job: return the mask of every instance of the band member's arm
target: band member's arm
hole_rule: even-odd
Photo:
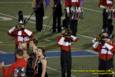
[[[58,45],[63,45],[64,41],[65,38],[63,37],[58,37],[57,40]]]
[[[15,26],[13,27],[10,29],[9,29],[8,33],[9,35],[14,36],[14,33],[16,32],[14,32],[16,28]]]
[[[33,32],[27,29],[25,29],[25,31],[27,34],[27,35],[31,37],[33,33]]]
[[[70,42],[66,42],[65,39],[65,37],[60,37],[57,41],[58,45],[63,46],[68,46],[72,44]]]
[[[106,8],[104,4],[103,6],[104,2],[105,4],[104,0],[99,0],[99,2],[98,6],[101,8]]]
[[[94,48],[92,49],[98,52],[100,51],[102,47],[100,43],[99,42],[95,42],[92,47]]]
[[[72,35],[69,37],[71,37],[73,41],[78,41],[80,39]]]
[[[42,63],[42,72],[41,77],[45,77],[47,66],[47,61],[45,59],[41,61]]]

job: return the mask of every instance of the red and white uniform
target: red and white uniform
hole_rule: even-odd
[[[65,5],[67,14],[69,15],[69,14],[74,12],[72,11],[76,12],[76,14],[81,12],[80,1],[81,0],[65,0]]]
[[[103,45],[98,42],[95,42],[93,45],[93,49],[99,53],[99,58],[103,60],[109,60],[113,58],[113,54],[115,53],[115,45],[114,44],[110,44],[106,43]]]
[[[104,8],[112,8],[114,3],[114,0],[100,0],[99,7]]]
[[[20,43],[26,43],[27,49],[29,46],[29,42],[31,41],[33,34],[33,32],[29,31],[31,30],[25,29],[20,30],[22,29],[19,30],[15,28],[17,27],[14,27],[12,28],[8,31],[9,35],[12,35],[10,36],[14,37],[17,47],[18,45],[19,47]]]
[[[78,38],[72,35],[71,34],[70,38],[67,38],[60,36],[57,37],[57,43],[60,47],[62,51],[66,52],[70,52],[71,50],[71,43],[78,40]]]

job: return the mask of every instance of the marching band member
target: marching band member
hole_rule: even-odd
[[[33,41],[33,32],[25,28],[26,27],[22,24],[19,24],[15,26],[10,29],[9,28],[8,34],[14,38],[16,46],[16,49],[22,49],[26,50],[29,49],[29,44],[32,39]]]
[[[78,38],[70,34],[72,33],[67,29],[63,31],[62,32],[61,36],[58,36],[57,39],[57,43],[60,47],[61,51],[61,59],[60,57],[61,61],[61,77],[67,77],[71,77],[71,65],[72,61],[71,58],[72,60],[71,55],[71,43],[77,41],[78,39]],[[67,76],[66,75],[67,72]]]
[[[100,0],[99,4],[98,4],[100,8],[102,8],[103,9],[103,27],[102,27],[103,29],[102,29],[102,32],[110,32],[110,30],[113,30],[109,28],[113,28],[111,27],[112,26],[112,22],[114,17],[114,18],[115,12],[114,12],[114,9],[113,6],[114,6],[114,0]],[[111,32],[112,32],[112,31]]]
[[[66,17],[65,18],[69,18],[70,21],[69,26],[70,24],[69,28],[71,29],[73,35],[76,36],[78,23],[79,18],[84,18],[82,17],[83,15],[83,10],[82,9],[84,1],[78,0],[65,0],[65,4],[66,10],[65,8],[66,12],[65,10],[66,13]],[[65,19],[65,20],[66,20],[67,19]]]
[[[98,64],[99,71],[103,71],[100,73],[106,73],[104,74],[99,74],[99,77],[112,77],[112,74],[106,74],[108,73],[112,73],[113,63],[113,56],[115,53],[115,45],[111,39],[109,37],[108,39],[108,34],[107,33],[103,33],[103,35],[100,40],[95,41],[93,44],[93,49],[97,52],[99,53],[99,66]]]

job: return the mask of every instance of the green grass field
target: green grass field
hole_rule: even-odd
[[[8,51],[13,52],[15,47],[14,45],[14,41],[7,33],[8,29],[15,25],[17,22],[17,13],[19,10],[23,10],[24,15],[26,15],[26,16],[31,14],[32,10],[31,4],[31,0],[0,0],[0,50],[4,51]],[[91,50],[91,43],[92,37],[93,37],[97,36],[95,35],[101,32],[102,22],[102,9],[99,9],[97,6],[98,0],[85,0],[84,11],[84,19],[80,20],[79,19],[78,32],[78,36],[80,39],[80,41],[76,43],[73,43],[73,50]],[[44,19],[44,31],[40,33],[35,34],[35,36],[38,40],[38,46],[42,46],[43,47],[47,50],[59,50],[59,49],[55,41],[56,37],[59,34],[51,34],[52,18],[52,10],[51,6],[49,7],[45,7],[45,15],[48,18]],[[72,70],[83,70],[93,69],[93,70],[97,69],[98,65],[98,58],[96,57],[74,57],[73,59]],[[60,62],[59,58],[49,58],[48,61],[48,71],[49,77],[59,77],[60,75]],[[98,77],[98,76],[91,73],[80,73],[73,71],[72,72],[72,74],[77,77]],[[28,28],[33,31],[35,31],[35,21],[31,19],[29,23],[27,24],[27,28]],[[5,18],[4,17],[12,19],[13,20],[5,20]],[[115,21],[113,23],[115,26]],[[115,34],[115,30],[114,33],[112,34]],[[114,63],[115,65],[115,60]]]

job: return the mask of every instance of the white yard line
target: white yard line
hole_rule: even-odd
[[[31,16],[29,15],[24,15],[24,18],[29,18]],[[35,20],[35,16],[33,16],[29,19],[32,20],[36,21]],[[48,16],[44,16],[43,18],[44,20],[48,19]]]
[[[0,20],[1,19],[0,21],[9,21],[13,19],[12,18],[0,16]]]
[[[55,72],[56,72],[60,73],[61,72],[56,69],[48,66],[47,65],[47,69],[49,69]]]
[[[96,10],[88,8],[83,7],[85,8],[82,9],[86,10],[97,13],[103,13],[99,10]]]
[[[78,35],[85,38],[91,39],[95,38],[90,36],[80,34],[76,34]]]
[[[16,19],[18,18],[16,17],[11,15],[5,14],[1,12],[0,11],[0,15],[6,16],[9,17]]]

